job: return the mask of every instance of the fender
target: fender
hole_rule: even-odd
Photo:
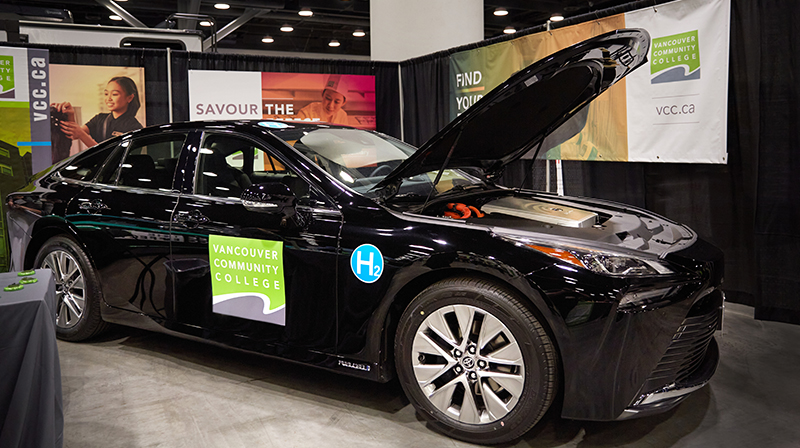
[[[66,234],[75,239],[87,255],[94,266],[94,261],[91,253],[83,241],[74,225],[62,217],[52,215],[40,219],[35,223],[29,241],[26,245],[24,253],[24,268],[32,268],[36,255],[41,247],[49,238],[61,234]]]
[[[378,364],[379,371],[376,380],[383,382],[391,380],[394,376],[392,355],[394,340],[394,326],[399,315],[417,294],[432,284],[446,278],[458,276],[471,276],[493,282],[507,289],[531,305],[532,311],[542,320],[545,327],[553,337],[553,341],[558,349],[559,335],[553,334],[553,329],[563,325],[563,319],[552,305],[547,302],[542,291],[526,278],[524,273],[505,263],[485,256],[476,258],[476,254],[457,251],[447,254],[437,254],[438,257],[453,259],[448,265],[432,269],[426,266],[432,257],[420,260],[409,266],[403,268],[395,274],[392,284],[368,323],[366,344],[362,350],[356,354],[347,356]]]

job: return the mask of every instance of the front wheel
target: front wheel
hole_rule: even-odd
[[[454,278],[441,281],[427,288],[408,305],[399,322],[395,342],[395,360],[399,379],[406,394],[417,410],[435,427],[452,437],[474,443],[495,444],[513,440],[523,435],[540,420],[551,404],[557,389],[558,367],[556,351],[547,333],[528,307],[506,290],[486,281],[467,278]]]
[[[46,241],[37,254],[35,264],[37,268],[48,269],[52,271],[56,287],[56,334],[61,340],[80,341],[93,337],[103,331],[108,326],[102,319],[100,310],[102,299],[99,281],[90,261],[79,245],[71,238],[64,236],[56,236]]]

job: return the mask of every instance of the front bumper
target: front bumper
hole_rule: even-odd
[[[672,342],[657,366],[650,375],[637,396],[616,420],[622,420],[650,415],[667,411],[680,403],[690,394],[706,385],[714,374],[719,361],[719,349],[713,336],[715,331],[721,327],[724,295],[721,291],[715,290],[698,301],[673,337]]]
[[[706,358],[702,368],[696,378],[680,383],[672,383],[658,390],[646,393],[638,397],[630,407],[626,408],[616,420],[623,420],[647,416],[668,411],[679,404],[692,393],[704,387],[710,380],[719,362],[719,354],[716,342],[713,338],[707,350]]]

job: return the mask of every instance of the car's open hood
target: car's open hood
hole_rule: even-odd
[[[649,34],[643,29],[621,29],[592,38],[546,57],[519,71],[483,97],[428,141],[384,179],[376,188],[399,183],[402,178],[444,168],[477,167],[489,172],[495,171],[523,155],[604,91],[645,62],[650,42]]]

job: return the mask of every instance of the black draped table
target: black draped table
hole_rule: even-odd
[[[29,276],[39,281],[23,285],[23,289],[16,291],[4,291],[5,287],[20,281],[24,277],[19,277],[16,272],[0,274],[0,448],[52,447],[61,448],[63,443],[63,424],[61,374],[55,335],[55,287],[50,269],[42,269]]]

